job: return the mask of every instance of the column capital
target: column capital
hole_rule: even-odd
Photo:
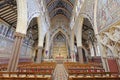
[[[82,46],[77,46],[77,48],[82,48]]]
[[[37,49],[43,49],[43,47],[42,46],[38,46]]]
[[[14,33],[15,37],[20,37],[24,38],[26,35],[22,33],[18,32],[16,32]]]

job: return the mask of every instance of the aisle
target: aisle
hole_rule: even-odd
[[[54,75],[54,80],[67,80],[67,74],[65,69],[63,65],[64,64],[57,64]]]

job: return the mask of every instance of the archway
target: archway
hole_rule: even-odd
[[[75,34],[74,37],[74,50],[76,58],[76,61],[79,61],[79,59],[77,47],[77,40]]]
[[[68,53],[66,41],[66,36],[60,31],[54,35],[52,44],[53,46],[52,45],[53,49],[52,50],[52,54],[51,54],[53,59],[57,59],[58,60],[63,59],[67,59],[68,55]]]
[[[37,17],[36,17],[32,19],[28,27],[26,36],[24,40],[24,43],[28,44],[27,45],[32,47],[33,49],[33,51],[31,55],[32,55],[33,62],[34,60],[36,62],[38,50],[38,28]]]
[[[61,33],[64,34],[66,38],[66,39],[68,42],[69,44],[69,39],[67,34],[66,33],[63,29],[60,28],[58,29],[53,33],[51,37],[51,41],[53,41],[53,37],[59,32],[63,32]]]
[[[83,60],[85,62],[87,62],[88,59],[87,55],[91,56],[91,57],[89,57],[90,62],[91,60],[91,59],[92,55],[93,57],[96,56],[96,47],[95,49],[96,45],[95,47],[96,42],[96,38],[95,35],[94,30],[90,21],[86,18],[84,18],[82,29],[82,46],[84,46],[84,48],[82,48]],[[87,50],[88,54],[86,53],[85,48]]]

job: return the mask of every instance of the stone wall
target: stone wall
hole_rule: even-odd
[[[4,22],[0,21],[0,58],[9,58],[11,56],[12,48],[14,46],[12,46],[14,42],[14,36],[15,28],[12,27]],[[24,40],[23,45],[21,51],[20,58],[31,58],[32,56],[31,57],[32,51],[33,51],[31,46],[28,46],[28,45],[24,43],[26,41]]]
[[[11,55],[12,47],[12,46],[14,42],[14,40],[12,40],[3,36],[4,35],[0,35],[0,57],[1,61],[3,59],[9,59]],[[21,60],[22,59],[27,59],[25,60],[32,58],[32,50],[33,52],[32,47],[28,46],[25,44],[23,44],[22,47],[20,55]]]

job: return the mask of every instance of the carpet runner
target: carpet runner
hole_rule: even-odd
[[[57,64],[54,74],[54,80],[67,80],[67,76],[68,76],[66,71],[63,65],[64,64]]]

